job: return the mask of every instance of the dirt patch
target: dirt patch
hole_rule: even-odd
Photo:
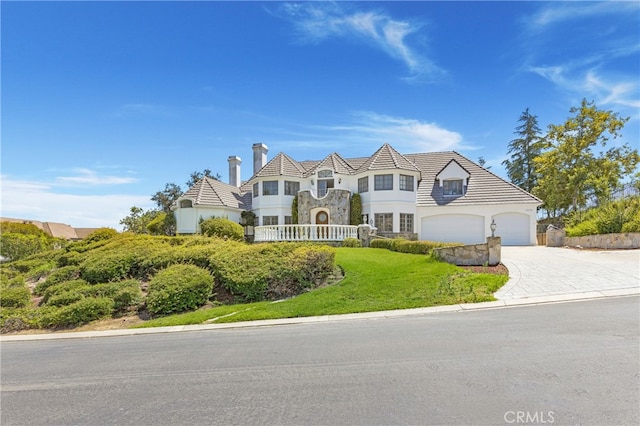
[[[500,263],[500,264],[493,266],[461,266],[462,268],[470,271],[476,273],[480,273],[500,275],[508,275],[509,273],[508,269],[504,265]]]

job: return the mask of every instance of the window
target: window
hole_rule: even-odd
[[[193,207],[192,202],[192,200],[182,200],[180,203],[180,208],[191,208]]]
[[[321,198],[325,196],[327,194],[328,190],[334,188],[334,179],[321,179],[323,180],[318,180],[318,197]]]
[[[300,189],[300,184],[299,182],[289,181],[285,181],[285,195],[286,195],[296,196]]]
[[[386,175],[374,175],[374,190],[378,191],[379,190],[393,190],[393,174],[388,174]]]
[[[284,220],[285,225],[289,225],[294,224],[293,221],[293,217],[291,216],[286,216],[285,215]]]
[[[399,188],[400,190],[409,191],[414,191],[414,177],[409,175],[404,175],[400,174],[399,179]]]
[[[263,195],[278,195],[278,181],[265,181],[262,183],[263,191]]]
[[[414,220],[414,216],[415,215],[411,214],[400,213],[400,232],[408,232],[413,233],[414,231],[414,225],[413,227]]]
[[[379,232],[393,232],[393,213],[376,213],[374,216],[375,222],[375,226]]]
[[[256,182],[253,186],[253,198],[258,197],[259,193],[259,184],[257,183]]]
[[[263,226],[276,225],[278,225],[278,216],[263,216],[262,218]]]
[[[462,195],[463,191],[463,183],[461,179],[454,180],[443,180],[443,191],[444,195],[450,195],[448,196],[457,195]]]
[[[358,178],[358,192],[361,193],[368,192],[368,184],[369,180],[368,177]]]
[[[317,173],[319,179],[320,178],[329,178],[333,176],[333,172],[330,170],[322,170]]]

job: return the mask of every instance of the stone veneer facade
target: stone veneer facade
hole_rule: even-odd
[[[573,247],[611,249],[636,249],[640,248],[640,233],[620,233],[592,235],[577,237],[567,237],[564,230],[550,226],[547,230],[547,246],[552,247],[562,247],[564,246]]]
[[[501,237],[488,237],[486,244],[478,244],[448,247],[434,249],[433,254],[440,260],[460,266],[481,266],[483,265],[494,266],[500,263],[501,259]]]
[[[340,189],[329,189],[327,193],[324,197],[319,199],[314,197],[309,189],[298,192],[298,224],[312,224],[312,214],[320,210],[326,210],[329,214],[329,224],[340,225],[350,225],[350,205],[351,191]]]

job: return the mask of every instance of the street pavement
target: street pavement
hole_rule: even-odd
[[[259,327],[279,325],[328,322],[359,319],[371,319],[422,315],[443,312],[457,312],[484,309],[493,309],[518,306],[635,295],[640,294],[640,250],[584,250],[568,248],[554,248],[542,246],[526,246],[510,247],[501,248],[501,261],[509,270],[509,281],[495,293],[496,301],[399,310],[363,313],[241,322],[222,324],[209,324],[148,328],[142,329],[123,329],[99,331],[16,335],[8,335],[0,336],[0,342],[9,341],[38,340],[102,337],[233,328]]]

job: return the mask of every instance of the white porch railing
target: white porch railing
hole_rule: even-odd
[[[254,232],[254,242],[281,241],[342,241],[347,238],[358,238],[358,227],[349,225],[331,225],[300,224],[296,225],[278,225],[256,226]]]

